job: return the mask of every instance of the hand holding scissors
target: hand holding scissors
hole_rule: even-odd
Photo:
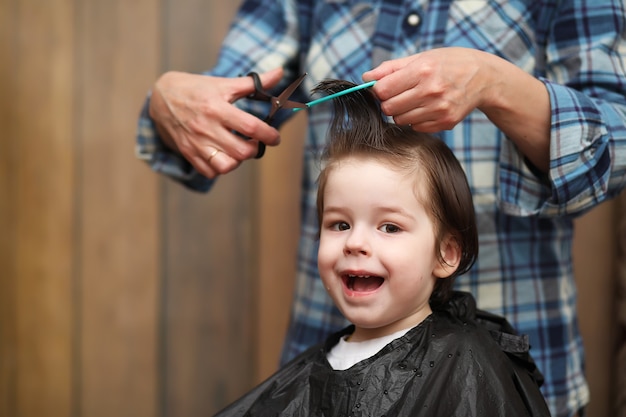
[[[255,92],[249,95],[248,98],[261,101],[269,101],[272,106],[268,115],[264,120],[267,124],[271,124],[272,121],[278,110],[283,109],[294,109],[292,110],[307,108],[306,104],[288,100],[290,99],[288,98],[293,94],[303,81],[307,74],[305,72],[293,82],[278,96],[273,96],[264,90],[259,76],[256,72],[252,72],[247,75],[252,77],[254,84]],[[256,158],[260,158],[264,155],[265,149],[265,145],[263,142],[259,142]]]
[[[179,72],[168,72],[159,78],[155,84],[150,102],[150,114],[155,123],[160,136],[168,147],[179,153],[200,173],[210,179],[236,169],[244,160],[253,158],[258,152],[258,143],[275,146],[280,142],[279,132],[262,120],[231,105],[235,101],[255,93],[254,83],[249,77],[223,78]],[[280,82],[283,72],[281,68],[259,74],[260,82],[267,88],[271,88]],[[252,139],[243,141],[235,132]]]
[[[303,74],[291,84],[277,97],[270,94],[264,91],[259,77],[257,73],[252,72],[247,75],[253,77],[255,88],[255,92],[247,97],[254,100],[269,101],[271,104],[271,109],[264,121],[270,125],[277,112],[282,109],[290,109],[294,112],[311,107],[340,96],[373,86],[376,81],[372,81],[359,85],[305,103],[295,102],[288,99],[295,91],[303,81],[307,74]],[[265,144],[259,141],[259,149],[256,158],[261,158],[265,150]]]
[[[262,74],[250,73],[251,83],[248,77],[230,78],[222,78],[178,72],[169,72],[163,75],[154,86],[152,98],[150,102],[150,114],[155,123],[160,136],[168,147],[178,152],[200,173],[210,179],[238,168],[242,161],[255,157],[259,158],[263,156],[266,145],[277,145],[280,140],[278,131],[270,125],[277,112],[282,109],[298,110],[307,108],[358,89],[370,87],[372,82],[306,103],[301,103],[289,100],[306,75],[302,75],[277,96],[267,93],[262,87],[271,88],[279,82],[284,72],[279,68]],[[233,106],[232,102],[245,97],[255,100],[267,101],[271,104],[268,116],[262,120]],[[242,140],[241,136],[245,136],[248,140]]]

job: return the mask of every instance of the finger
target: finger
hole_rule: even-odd
[[[382,101],[386,101],[399,96],[405,96],[408,94],[415,96],[416,94],[416,88],[418,88],[420,82],[420,78],[419,74],[412,73],[405,69],[403,69],[392,73],[376,82],[376,83],[372,88],[378,99]]]
[[[242,162],[233,158],[225,152],[215,148],[210,147],[206,147],[205,151],[210,151],[209,159],[206,162],[218,175],[222,175],[232,171],[238,167]]]
[[[432,125],[435,120],[429,115],[425,114],[424,109],[413,109],[405,113],[397,114],[392,116],[395,123],[399,125],[406,125],[410,126],[413,130],[420,131],[427,131],[422,129]]]
[[[231,79],[232,83],[232,92],[233,96],[230,101],[232,101],[252,94],[255,90],[253,79],[250,77],[240,77]],[[270,89],[279,83],[283,76],[283,69],[279,67],[272,70],[259,74],[260,79],[264,90]]]
[[[412,56],[386,61],[382,63],[378,66],[366,72],[362,75],[363,81],[367,82],[375,80],[380,80],[385,77],[406,66],[411,59],[415,58]]]
[[[200,152],[189,158],[190,162],[197,171],[208,178],[214,178],[232,171],[238,167],[241,162],[233,158],[226,153],[217,148],[210,146],[204,146]]]
[[[237,160],[242,161],[253,157],[257,154],[258,141],[262,141],[271,146],[277,146],[280,142],[280,135],[278,130],[256,117],[231,105],[226,105],[221,107],[219,112],[212,113],[216,119],[200,119],[189,122],[190,132],[182,132],[178,139],[180,152],[188,158],[200,153],[202,158],[206,158],[210,155],[206,152],[206,147],[218,148]]]
[[[394,115],[393,118],[395,123],[401,125],[410,125],[413,130],[431,133],[440,131],[453,129],[460,120],[456,115],[443,109],[436,110],[423,107],[418,108],[414,108],[405,113]]]
[[[423,107],[422,98],[418,96],[413,88],[408,88],[410,89],[403,90],[387,99],[381,99],[381,111],[388,116],[396,117],[397,116],[402,115],[416,109]]]
[[[278,67],[274,69],[260,74],[260,77],[263,88],[267,90],[277,85],[283,77],[284,73],[283,68]]]
[[[232,131],[235,131],[247,138],[262,142],[270,146],[277,146],[280,142],[280,136],[279,131],[262,120],[253,115],[243,111],[233,106],[225,109],[222,115],[222,122],[224,126]],[[241,147],[240,149],[231,149],[234,151],[246,151]]]
[[[194,153],[201,154],[204,159],[212,157],[211,152],[216,148],[238,163],[248,159],[254,158],[257,154],[259,145],[257,140],[245,136],[238,132],[232,130],[225,126],[219,126],[211,132],[210,139],[203,140],[196,143],[196,148]],[[254,118],[256,122],[268,126],[258,119]]]
[[[200,173],[208,178],[213,178],[218,175],[228,172],[238,166],[242,160],[253,158],[257,151],[257,146],[256,142],[252,143],[243,140],[220,126],[217,130],[214,128],[204,134],[194,136],[192,141],[189,137],[182,135],[180,150],[184,158]],[[220,161],[216,167],[214,159]]]
[[[426,133],[438,133],[444,130],[448,130],[441,127],[438,121],[434,120],[426,121],[414,124],[409,125],[414,131]]]
[[[210,179],[217,177],[218,173],[203,157],[198,154],[191,156],[187,157],[187,159],[197,172],[206,177]]]

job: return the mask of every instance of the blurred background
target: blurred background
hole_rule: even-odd
[[[195,194],[155,174],[133,155],[136,120],[145,95],[156,78],[165,70],[201,71],[212,66],[218,47],[239,2],[208,0],[4,0],[0,1],[0,225],[0,417],[190,417],[210,415],[270,374],[276,367],[290,307],[298,225],[300,162],[304,113],[284,128],[282,146],[269,149],[263,160],[246,162],[238,171],[222,178],[209,195]],[[621,347],[625,319],[626,199],[605,203],[578,221],[575,265],[579,284],[581,323],[586,343],[588,375],[593,395],[589,416],[626,416],[626,385],[626,351]]]

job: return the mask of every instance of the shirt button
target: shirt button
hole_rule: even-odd
[[[420,16],[416,13],[410,13],[406,18],[406,22],[408,26],[414,27],[418,26],[421,20]]]

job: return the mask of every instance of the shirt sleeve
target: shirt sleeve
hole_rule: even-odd
[[[209,179],[200,174],[179,154],[166,147],[158,135],[153,121],[150,117],[148,111],[151,95],[150,91],[141,110],[138,122],[136,137],[135,154],[137,158],[146,162],[154,172],[163,174],[180,183],[191,190],[201,192],[206,192],[210,190],[215,180]]]
[[[275,90],[280,91],[300,74],[297,62],[299,46],[299,24],[296,7],[294,1],[270,1],[246,0],[241,6],[222,45],[216,65],[203,75],[226,77],[244,76],[251,71],[263,72],[282,66],[285,70],[285,76]],[[165,175],[190,189],[201,192],[208,192],[215,181],[207,178],[197,172],[182,156],[166,147],[157,132],[154,122],[150,117],[148,110],[152,93],[148,93],[138,120],[135,153],[138,158],[145,161],[154,171]],[[248,100],[240,100],[233,104],[262,118],[269,110],[269,103],[255,102]],[[287,112],[280,112],[274,119],[273,126],[278,126],[290,116]],[[294,100],[304,101],[301,92],[290,97]]]
[[[581,214],[619,193],[626,184],[626,28],[624,4],[621,0],[608,0],[595,2],[564,1],[554,13],[554,18],[546,44],[544,77],[540,77],[549,93],[551,106],[550,169],[548,175],[541,175],[530,165],[509,140],[503,140],[500,167],[500,199],[502,207],[508,214],[556,216]]]

